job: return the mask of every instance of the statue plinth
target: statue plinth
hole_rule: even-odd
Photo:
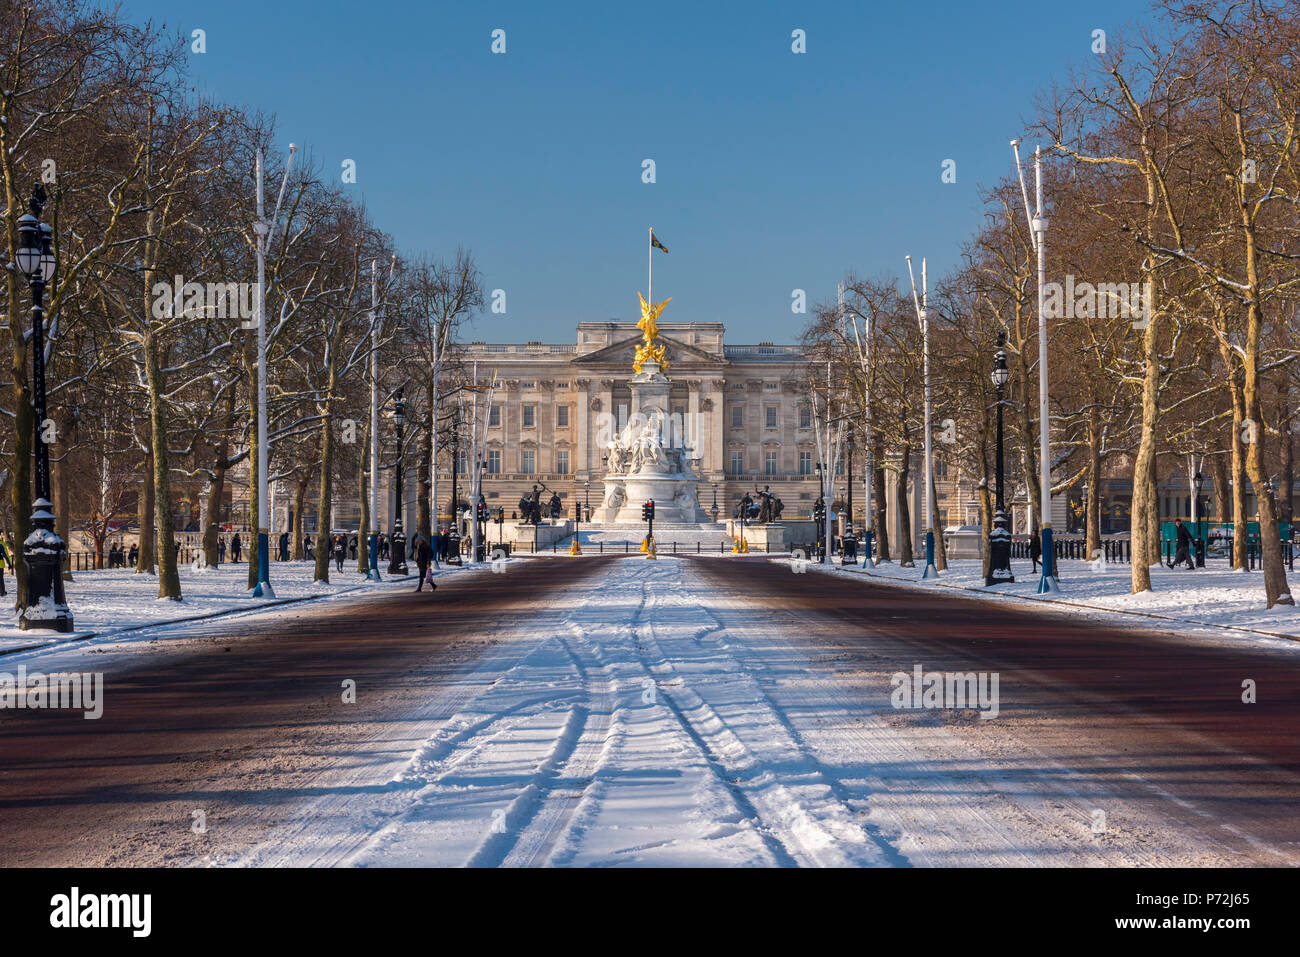
[[[641,371],[629,380],[632,401],[628,423],[610,446],[608,469],[604,477],[605,497],[598,514],[603,522],[615,524],[641,524],[641,506],[651,498],[656,502],[656,523],[698,524],[711,521],[699,504],[697,485],[700,480],[689,462],[693,449],[687,443],[690,438],[668,415],[671,382],[660,370],[660,364],[654,360],[644,360]]]

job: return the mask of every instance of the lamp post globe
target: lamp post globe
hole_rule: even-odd
[[[995,509],[989,537],[989,568],[986,577],[986,587],[1015,581],[1010,565],[1011,538],[1004,500],[1003,400],[1005,387],[1009,379],[1003,335],[999,333],[991,377],[997,396]]]

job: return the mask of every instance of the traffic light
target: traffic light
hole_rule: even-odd
[[[642,515],[643,520],[648,521],[654,521],[655,505],[653,499],[643,504]]]
[[[489,511],[484,501],[477,502],[476,518],[480,522],[486,523],[489,519]]]
[[[820,523],[825,521],[826,511],[824,500],[819,498],[814,505],[814,519]]]
[[[495,524],[502,525],[504,522],[504,508],[499,506],[495,520]]]

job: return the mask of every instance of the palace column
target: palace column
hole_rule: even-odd
[[[576,414],[576,433],[578,441],[577,458],[575,465],[575,480],[581,482],[590,481],[593,471],[591,463],[594,440],[590,425],[591,421],[590,411],[591,399],[589,388],[591,380],[586,378],[575,379],[578,398]]]

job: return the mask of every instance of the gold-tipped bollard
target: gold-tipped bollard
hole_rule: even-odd
[[[649,560],[657,560],[656,547],[653,538],[647,538],[646,542],[643,545],[643,550],[646,554],[646,558]]]
[[[570,555],[581,555],[582,553],[577,535],[575,533],[569,552]]]

